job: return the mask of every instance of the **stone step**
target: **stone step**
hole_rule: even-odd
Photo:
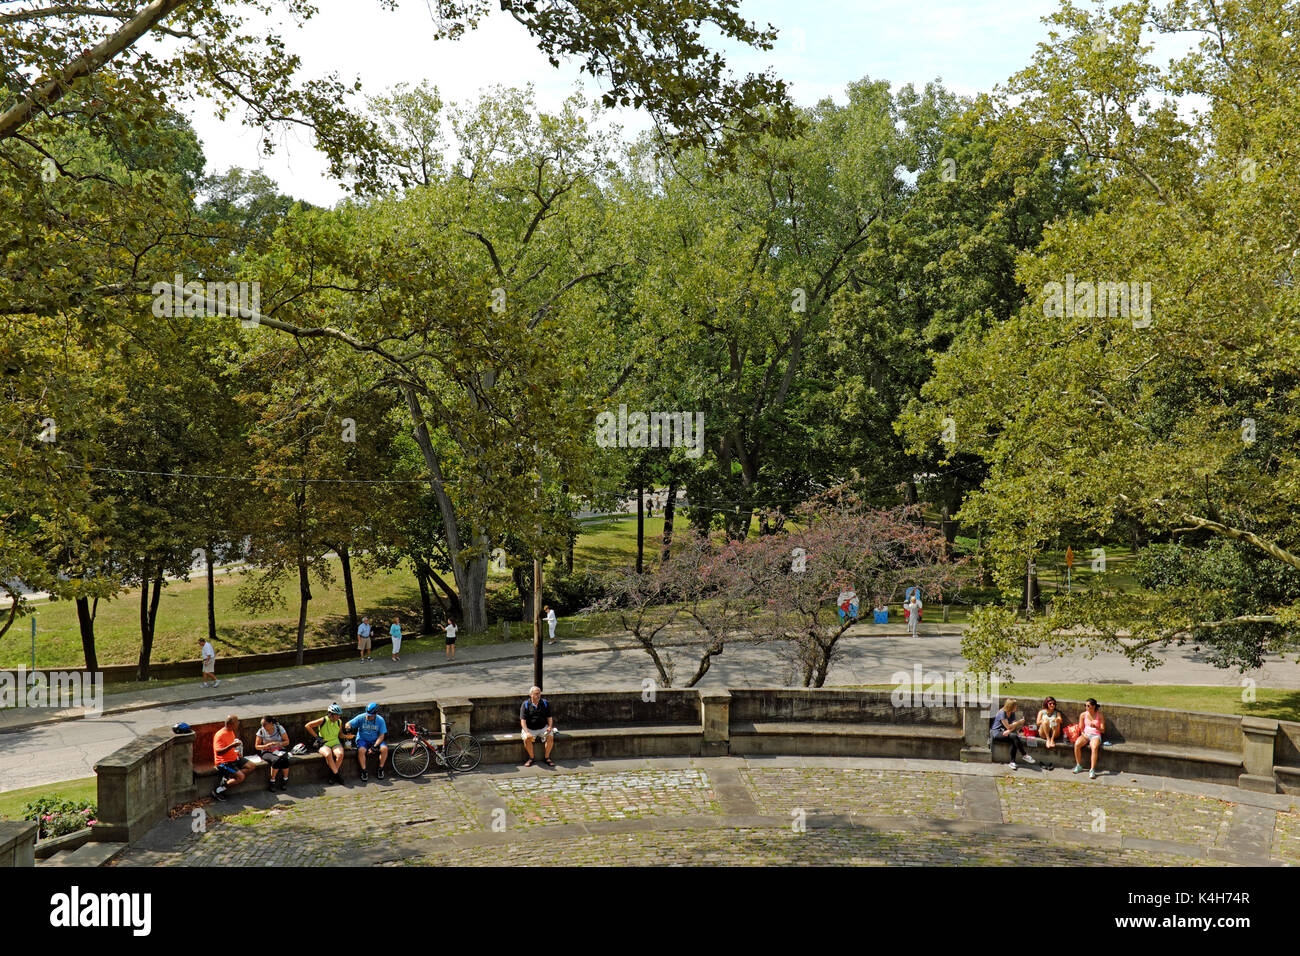
[[[38,864],[43,866],[64,867],[97,867],[105,865],[126,849],[127,843],[105,842],[90,842],[72,851],[61,851]]]

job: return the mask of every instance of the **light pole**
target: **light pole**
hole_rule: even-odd
[[[538,513],[537,522],[538,543],[534,547],[533,591],[533,682],[538,688],[543,688],[543,647],[541,635],[542,565],[539,551],[541,531],[540,513]],[[535,495],[535,511],[540,508],[540,499],[542,483],[541,472],[541,461],[537,443],[534,447],[538,474]]]

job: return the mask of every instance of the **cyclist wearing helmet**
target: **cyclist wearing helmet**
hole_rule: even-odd
[[[328,782],[342,784],[340,772],[344,757],[343,739],[351,739],[352,735],[344,733],[341,707],[337,704],[332,704],[328,707],[326,715],[307,724],[305,728],[307,733],[315,735],[321,741],[318,751],[325,759],[330,772],[327,778]]]

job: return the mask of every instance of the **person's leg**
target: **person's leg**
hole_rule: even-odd
[[[1082,768],[1082,748],[1085,742],[1085,737],[1081,733],[1076,739],[1074,745],[1074,752],[1076,763],[1074,772],[1079,772]]]
[[[532,736],[525,731],[523,734],[523,742],[527,757],[527,763],[531,764],[535,759]]]
[[[379,747],[379,765],[381,769],[385,766],[389,750],[388,745],[385,743]]]
[[[554,733],[547,733],[545,740],[545,757],[549,762],[554,744]]]
[[[1091,762],[1090,769],[1095,772],[1102,740],[1100,737],[1095,737],[1090,740],[1091,754]]]

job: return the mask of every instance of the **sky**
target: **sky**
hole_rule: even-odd
[[[987,91],[1029,63],[1038,42],[1046,39],[1047,29],[1039,19],[1057,8],[1055,0],[741,0],[740,12],[753,23],[775,26],[780,33],[772,51],[754,50],[739,44],[718,44],[736,74],[770,69],[788,82],[795,102],[808,106],[828,96],[842,100],[845,85],[864,76],[886,80],[896,88],[910,82],[918,87],[939,78],[958,95]],[[383,10],[372,0],[318,0],[319,14],[300,28],[284,20],[280,34],[302,59],[304,77],[336,72],[347,82],[359,77],[367,93],[378,94],[398,83],[431,82],[447,102],[470,102],[488,87],[533,85],[540,109],[553,109],[578,88],[594,99],[601,87],[570,62],[553,69],[522,27],[496,10],[458,41],[434,41],[431,9],[437,11],[437,0],[402,0],[397,12]],[[258,134],[242,126],[235,114],[222,121],[203,106],[190,111],[212,174],[234,166],[263,170],[288,194],[328,207],[344,196],[346,190],[325,174],[325,164],[305,131],[278,132],[274,156],[264,156]],[[626,131],[637,132],[649,124],[636,111],[622,110],[616,118]]]

